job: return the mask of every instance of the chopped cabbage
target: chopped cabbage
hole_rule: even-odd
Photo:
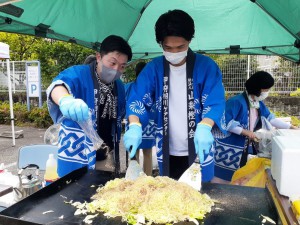
[[[214,202],[208,195],[199,193],[199,192],[188,185],[174,180],[167,177],[159,177],[142,176],[134,181],[127,180],[123,178],[118,178],[108,182],[106,185],[97,189],[97,193],[92,197],[93,201],[84,205],[89,214],[104,212],[106,216],[111,217],[121,216],[128,224],[136,224],[143,216],[148,224],[172,224],[177,222],[189,220],[197,223],[196,219],[203,219],[206,213],[210,212]]]

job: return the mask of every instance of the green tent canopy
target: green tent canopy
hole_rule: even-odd
[[[187,12],[194,18],[196,31],[195,36],[191,43],[191,48],[195,51],[206,53],[229,54],[254,54],[277,55],[295,62],[300,62],[299,54],[300,40],[300,0],[294,0],[162,0],[31,0],[21,0],[10,3],[0,6],[0,31],[33,35],[75,43],[97,50],[105,37],[112,34],[121,36],[127,40],[133,49],[133,59],[150,58],[161,54],[161,49],[155,40],[154,25],[156,21],[161,14],[173,9],[181,9]]]

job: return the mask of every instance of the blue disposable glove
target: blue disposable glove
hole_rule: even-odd
[[[123,137],[125,149],[129,152],[130,152],[130,158],[132,158],[135,156],[138,146],[141,144],[142,140],[142,127],[139,125],[135,124],[131,124],[130,126],[129,124],[129,129],[125,132],[124,137]],[[132,145],[132,149],[131,147]]]
[[[204,162],[204,152],[206,155],[209,154],[209,153],[214,140],[213,136],[211,132],[211,127],[207,125],[199,123],[197,126],[194,137],[195,151],[198,156],[201,164],[202,163]]]
[[[88,120],[89,116],[89,109],[86,103],[81,99],[75,99],[73,96],[69,95],[70,96],[65,96],[60,99],[59,100],[59,106],[60,110],[64,117],[65,117],[74,121],[79,122]]]

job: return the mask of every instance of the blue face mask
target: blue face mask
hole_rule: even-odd
[[[102,69],[100,77],[100,79],[103,83],[107,84],[112,82],[118,79],[122,76],[122,73],[114,69],[107,67],[102,64]]]

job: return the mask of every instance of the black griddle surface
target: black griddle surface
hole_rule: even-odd
[[[90,201],[90,197],[95,194],[98,185],[103,185],[108,181],[114,178],[111,173],[100,171],[88,171],[84,168],[73,172],[21,201],[6,209],[0,213],[0,225],[28,225],[32,224],[63,225],[74,225],[83,224],[84,215],[74,216],[75,207],[63,202],[71,200],[83,202]],[[206,193],[213,199],[218,201],[215,205],[212,210],[200,224],[209,225],[216,225],[220,224],[225,225],[247,225],[262,224],[262,219],[260,215],[267,216],[272,219],[277,223],[278,219],[278,215],[275,207],[267,190],[262,188],[255,188],[227,185],[204,183],[201,192]],[[107,218],[100,214],[96,219],[93,220],[93,225],[127,225],[119,218]],[[195,223],[187,222],[177,223],[183,225],[192,225]],[[43,214],[44,211],[54,210],[52,213]],[[64,215],[63,221],[57,218]],[[66,181],[72,181],[68,185]],[[97,187],[90,187],[94,185]]]

